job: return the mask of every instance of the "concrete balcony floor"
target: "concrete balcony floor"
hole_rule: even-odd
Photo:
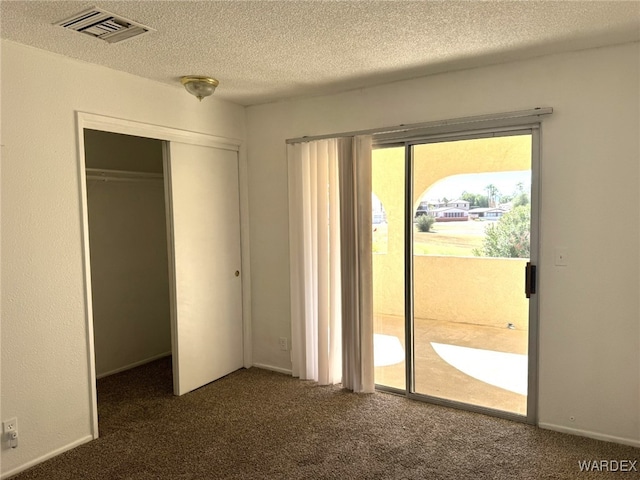
[[[416,393],[495,409],[522,415],[526,415],[526,363],[528,331],[487,326],[418,318],[414,320],[415,366],[415,381]],[[397,350],[404,351],[404,318],[390,315],[374,315],[374,329],[377,339],[374,351],[377,365],[375,369],[375,383],[405,390],[405,364]]]

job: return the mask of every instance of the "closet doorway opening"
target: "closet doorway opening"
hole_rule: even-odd
[[[152,389],[179,396],[188,393],[243,367],[251,367],[250,302],[248,266],[243,257],[248,260],[248,238],[241,235],[241,222],[247,223],[246,159],[240,152],[241,140],[221,137],[78,112],[79,168],[85,288],[87,343],[92,429],[94,438],[98,438],[98,377],[108,380],[129,375],[154,382]],[[120,154],[113,141],[134,142],[141,148],[144,143],[151,153],[146,161],[143,154]],[[101,251],[122,253],[124,241],[135,244],[118,266],[109,255],[100,259]],[[146,328],[132,321],[123,329],[114,328],[132,316],[138,321],[143,314],[150,318]],[[94,218],[101,209],[113,217],[105,226],[103,218]],[[135,311],[122,316],[119,309],[137,302]],[[151,342],[153,348],[135,349],[143,341]],[[141,307],[143,300],[152,300],[152,306]],[[117,239],[111,238],[117,231],[124,235]],[[127,197],[135,203],[135,208],[126,203]],[[101,282],[106,284],[106,291],[99,291]],[[147,366],[125,371],[151,361]],[[153,192],[143,198],[142,190]]]
[[[163,166],[163,140],[85,129],[84,136],[87,203],[96,379],[102,378],[164,358],[162,375],[168,392],[172,389],[171,339],[171,317],[167,223]]]

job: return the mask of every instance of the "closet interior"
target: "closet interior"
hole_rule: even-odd
[[[170,290],[167,239],[167,220],[165,204],[165,186],[163,174],[163,142],[159,140],[85,129],[84,133],[92,298],[96,377],[100,378],[129,369],[171,354]]]

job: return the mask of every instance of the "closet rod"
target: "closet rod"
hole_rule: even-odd
[[[139,172],[116,170],[90,168],[86,168],[86,175],[88,180],[119,181],[144,181],[163,180],[163,174],[159,173]]]

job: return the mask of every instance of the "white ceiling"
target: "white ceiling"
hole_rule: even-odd
[[[0,34],[3,38],[179,87],[179,77],[188,74],[211,75],[221,80],[216,96],[245,105],[264,103],[288,97],[324,94],[441,72],[559,52],[640,40],[640,0],[613,2],[577,1],[295,1],[14,1],[2,0],[0,4]],[[117,44],[112,44],[52,25],[93,5],[151,27],[157,31]]]

